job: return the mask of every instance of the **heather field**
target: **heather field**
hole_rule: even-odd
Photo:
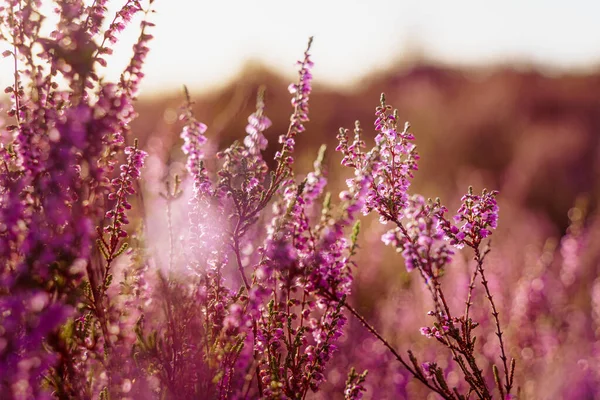
[[[153,40],[153,1],[127,0],[115,16],[106,10],[106,1],[55,0],[57,21],[49,31],[40,1],[6,0],[0,3],[0,39],[14,71],[4,92],[0,131],[0,399],[184,399],[567,399],[600,399],[600,128],[600,73],[545,73],[534,67],[455,67],[423,61],[401,64],[372,73],[346,91],[313,82],[312,38],[299,50],[294,81],[253,63],[229,83],[209,92],[138,93]],[[119,79],[102,77],[125,29],[140,34]]]

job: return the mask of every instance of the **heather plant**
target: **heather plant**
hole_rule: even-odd
[[[41,34],[45,20],[39,1],[9,0],[0,10],[1,39],[11,47],[3,54],[15,62],[14,84],[5,89],[11,98],[9,137],[1,146],[0,205],[0,397],[9,399],[52,398],[85,399],[309,398],[324,388],[349,335],[381,350],[363,355],[372,372],[346,368],[338,396],[356,400],[369,393],[369,380],[395,373],[398,395],[408,396],[407,381],[412,378],[425,390],[445,399],[510,399],[516,396],[514,347],[554,354],[535,339],[548,327],[536,323],[519,333],[526,320],[547,317],[536,304],[511,313],[505,302],[498,304],[488,265],[501,270],[501,262],[489,262],[492,235],[498,224],[497,191],[468,189],[454,217],[441,202],[409,192],[419,159],[413,134],[382,95],[375,113],[374,145],[369,151],[363,127],[356,121],[353,137],[342,127],[337,138],[342,164],[353,172],[337,197],[328,192],[327,147],[320,148],[311,172],[302,177],[295,169],[295,145],[307,128],[312,81],[311,38],[298,67],[298,81],[289,87],[293,107],[287,131],[280,135],[273,162],[264,158],[270,121],[264,88],[258,91],[255,111],[249,117],[244,138],[215,153],[208,147],[210,128],[196,118],[188,90],[181,111],[181,156],[186,158],[185,171],[164,177],[164,189],[154,200],[143,169],[148,156],[130,130],[144,60],[149,50],[152,3],[128,0],[109,23],[105,1],[55,1],[58,24],[47,38]],[[429,310],[422,315],[418,352],[400,353],[386,334],[404,329],[401,317],[389,318],[386,333],[352,304],[352,286],[361,247],[360,213],[376,215],[387,230],[380,240],[401,254],[406,270],[421,277],[420,295]],[[524,273],[517,288],[517,297],[536,289],[543,276],[565,300],[576,288],[580,250],[587,245],[584,226],[574,213],[571,228],[559,247],[563,261],[557,276],[547,273],[548,265]],[[108,82],[100,76],[120,32],[136,13],[144,15],[131,60],[116,83]],[[470,257],[460,303],[447,294],[456,291],[460,253]],[[598,337],[598,283],[594,281],[593,326]],[[477,286],[488,304],[476,308]],[[164,234],[147,228],[163,220]],[[526,357],[524,369],[536,366],[532,357]]]
[[[61,398],[90,398],[111,386],[111,352],[118,339],[112,326],[119,315],[112,315],[106,292],[112,281],[112,262],[126,249],[127,208],[146,154],[135,145],[125,147],[130,122],[135,115],[132,102],[135,98],[150,35],[144,30],[152,24],[145,19],[130,62],[117,83],[108,83],[98,76],[99,67],[106,65],[105,57],[113,51],[108,46],[136,13],[145,11],[139,1],[129,1],[122,7],[106,30],[102,31],[106,14],[105,1],[89,5],[76,1],[57,1],[54,9],[58,22],[47,38],[41,34],[46,18],[41,11],[41,1],[6,1],[1,7],[1,39],[11,47],[2,54],[14,60],[14,84],[6,88],[13,101],[7,115],[15,122],[4,129],[13,134],[9,143],[2,143],[3,167],[1,178],[2,230],[1,252],[2,258],[0,308],[2,312],[1,351],[0,356],[1,398],[45,398],[50,392]],[[112,174],[121,152],[128,155],[118,178]],[[148,1],[145,13],[151,12],[152,1]]]
[[[401,131],[398,126],[398,112],[387,105],[383,94],[380,105],[376,110],[375,129],[377,133],[374,147],[366,154],[362,149],[366,147],[361,126],[357,121],[352,144],[346,129],[340,129],[338,150],[344,155],[342,164],[354,169],[357,175],[368,173],[372,179],[366,183],[368,189],[363,213],[376,212],[384,224],[390,222],[395,226],[381,237],[385,244],[393,246],[403,256],[407,271],[418,270],[431,296],[435,308],[428,313],[435,318],[433,326],[421,328],[421,333],[428,338],[434,338],[449,350],[452,358],[464,377],[467,392],[461,394],[458,387],[450,387],[446,381],[444,372],[436,363],[428,362],[419,364],[414,354],[409,351],[407,361],[365,320],[352,307],[348,308],[394,355],[399,362],[417,379],[444,398],[453,399],[463,399],[473,395],[483,399],[492,397],[492,391],[477,360],[476,337],[471,333],[479,324],[470,318],[471,298],[478,274],[487,297],[495,323],[501,354],[503,376],[494,364],[493,371],[496,387],[501,397],[510,397],[513,384],[515,361],[508,362],[497,309],[485,277],[484,260],[489,249],[481,250],[482,241],[488,237],[497,226],[498,210],[495,191],[474,195],[472,187],[462,199],[462,204],[452,222],[445,216],[447,209],[439,201],[426,200],[420,195],[408,196],[408,190],[419,158],[407,123]],[[460,248],[467,246],[473,249],[476,263],[469,286],[464,314],[454,317],[445,297],[441,279],[454,251],[448,245]]]

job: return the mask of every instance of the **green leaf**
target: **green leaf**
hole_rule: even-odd
[[[113,279],[113,275],[112,274],[108,274],[104,282],[104,288],[107,289],[110,285],[111,284]]]
[[[128,242],[124,242],[119,249],[113,256],[113,258],[115,258],[121,255],[125,251],[129,248],[129,246]]]
[[[104,258],[107,260],[109,259],[109,253],[104,244],[103,241],[102,241],[98,239],[96,242],[98,248],[101,252]]]

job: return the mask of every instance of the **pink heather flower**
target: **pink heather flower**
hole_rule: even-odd
[[[350,143],[347,131],[342,128],[337,136],[339,143],[336,150],[342,152],[343,156],[342,164],[364,173],[368,170],[372,180],[366,196],[364,210],[365,214],[374,209],[379,213],[382,221],[397,221],[401,216],[402,209],[406,206],[408,197],[407,192],[413,175],[412,171],[417,170],[417,161],[419,157],[416,151],[416,146],[412,143],[414,136],[408,132],[409,124],[405,124],[403,130],[399,130],[397,123],[397,112],[390,113],[392,107],[385,103],[385,97],[382,93],[381,104],[376,110],[375,128],[378,133],[375,138],[376,146],[367,153],[361,151],[365,146],[360,125],[357,121],[354,132],[354,141]]]
[[[308,243],[308,222],[306,218],[303,214],[304,204],[302,197],[298,195],[298,189],[292,180],[283,184],[285,188],[282,201],[274,204],[273,209],[273,217],[270,224],[267,227],[267,237],[264,250],[268,260],[263,267],[265,277],[270,277],[272,269],[290,274],[290,277],[295,274],[298,260],[304,260],[309,252]]]
[[[107,11],[106,4],[109,0],[96,0],[92,6],[88,8],[88,13],[87,24],[85,27],[88,31],[94,35],[99,33]]]
[[[246,128],[247,135],[244,139],[244,144],[251,155],[259,156],[261,152],[267,148],[268,141],[264,135],[263,132],[271,126],[271,120],[264,115],[264,102],[260,93],[257,102],[257,110],[248,117],[248,124]]]
[[[340,151],[344,155],[341,164],[348,167],[359,169],[367,168],[367,161],[366,159],[367,155],[362,150],[367,146],[362,138],[362,130],[359,122],[355,121],[354,138],[353,143],[349,145],[348,130],[341,127],[337,137],[339,143],[335,151]]]
[[[304,60],[298,61],[299,69],[299,78],[298,83],[289,85],[289,92],[294,95],[291,102],[294,110],[290,118],[290,125],[286,134],[279,137],[279,143],[283,144],[282,150],[276,153],[275,159],[287,166],[293,164],[293,158],[289,155],[294,151],[295,143],[295,136],[305,130],[304,123],[308,121],[309,102],[309,98],[312,88],[312,77],[311,70],[314,64],[310,59],[309,51],[312,44],[312,37],[311,37],[304,55]]]
[[[137,41],[133,47],[133,55],[128,66],[126,68],[120,78],[120,87],[133,99],[135,99],[139,90],[139,86],[144,75],[142,71],[142,67],[149,52],[148,43],[153,39],[153,35],[147,33],[147,27],[153,27],[155,24],[145,19],[140,22],[140,29],[141,31]],[[150,8],[146,11],[146,17],[151,10]],[[152,1],[150,1],[149,7],[152,7]]]
[[[354,368],[351,368],[346,384],[344,392],[344,400],[361,400],[363,397],[363,392],[368,391],[364,385],[367,375],[366,369],[361,375],[357,374]]]
[[[14,84],[8,92],[12,94],[13,107],[7,114],[16,121],[10,130],[15,133],[8,159],[3,152],[4,170],[0,175],[0,204],[10,217],[2,219],[0,253],[0,284],[7,292],[0,302],[0,370],[0,398],[49,398],[48,385],[40,383],[52,367],[62,371],[75,367],[66,379],[65,392],[56,396],[68,398],[81,393],[91,364],[84,361],[81,345],[92,346],[84,350],[86,360],[98,359],[93,337],[79,338],[81,331],[76,325],[72,338],[59,336],[59,328],[73,315],[77,325],[81,325],[79,311],[90,305],[80,285],[87,272],[91,281],[97,260],[92,257],[93,229],[95,219],[101,217],[110,182],[108,178],[122,147],[129,123],[135,115],[131,106],[132,90],[143,75],[139,69],[147,48],[137,47],[131,66],[126,72],[126,79],[131,85],[120,86],[99,81],[95,68],[107,62],[100,56],[111,53],[108,48],[97,47],[98,38],[106,10],[106,0],[99,0],[88,6],[81,0],[56,2],[57,25],[47,38],[40,37],[41,23],[46,20],[40,11],[41,1],[20,2],[9,0],[8,6],[0,6],[2,40],[8,42],[18,67]],[[109,216],[113,221],[111,233],[117,238],[125,236],[123,226],[128,223],[125,211],[129,206],[126,197],[134,192],[131,180],[138,179],[145,152],[125,149],[129,164],[111,184],[116,191],[109,196],[116,204]],[[128,1],[131,10],[124,10],[122,19],[127,20],[134,4],[139,9],[139,0]],[[57,77],[65,79],[68,90],[62,90],[56,81]],[[143,33],[139,42],[147,42],[151,37]]]
[[[182,148],[183,153],[188,156],[186,166],[190,174],[194,177],[198,176],[200,173],[200,162],[204,157],[204,153],[201,149],[207,140],[204,135],[207,129],[206,125],[197,121],[189,121],[189,123],[185,125],[182,131],[181,136],[184,141]]]
[[[302,193],[303,202],[307,209],[315,204],[316,200],[322,195],[327,183],[326,174],[324,170],[323,161],[326,149],[326,146],[321,146],[317,159],[313,163],[314,170],[308,173],[304,183],[304,187]]]
[[[311,70],[314,64],[310,59],[309,51],[312,43],[312,37],[311,37],[302,61],[298,61],[299,69],[299,80],[297,84],[291,84],[289,87],[289,93],[295,95],[291,102],[292,106],[294,106],[294,112],[291,117],[292,129],[293,130],[299,133],[304,131],[303,123],[308,121],[308,101],[312,88],[311,84],[312,80],[312,75]]]
[[[144,160],[147,156],[147,153],[137,148],[137,139],[135,145],[126,147],[124,152],[127,156],[127,163],[121,166],[121,175],[112,181],[113,191],[108,195],[108,199],[115,202],[113,208],[105,214],[105,217],[111,221],[109,225],[104,228],[104,233],[109,234],[110,238],[108,242],[104,242],[109,255],[108,262],[112,261],[112,257],[117,248],[120,239],[127,237],[127,233],[124,228],[129,222],[125,211],[131,209],[131,205],[128,200],[128,197],[135,194],[134,181],[140,177],[140,171],[144,164]]]
[[[403,216],[401,220],[403,227],[397,227],[389,231],[382,236],[382,240],[385,244],[394,246],[401,252],[405,260],[407,270],[411,271],[416,268],[420,269],[427,278],[437,276],[450,261],[453,251],[443,242],[444,233],[439,227],[439,211],[442,207],[438,203],[428,202],[421,196],[415,195],[407,200],[406,205],[402,211]]]
[[[226,263],[227,255],[221,251],[225,238],[225,231],[220,224],[220,219],[223,215],[223,200],[226,194],[222,187],[215,189],[203,161],[205,156],[202,148],[207,141],[204,135],[207,129],[206,125],[196,120],[192,110],[192,103],[186,87],[186,102],[181,117],[184,122],[184,127],[180,136],[185,140],[182,146],[183,153],[187,155],[186,167],[193,180],[193,192],[189,202],[190,208],[189,215],[189,247],[191,262],[188,267],[192,273],[198,273],[201,260],[212,269],[219,268]]]
[[[413,175],[412,171],[417,170],[417,161],[419,157],[416,151],[416,146],[410,142],[414,140],[412,133],[408,132],[410,125],[406,123],[403,130],[399,130],[397,123],[397,112],[390,114],[391,106],[386,105],[384,96],[382,95],[381,104],[376,110],[375,129],[379,132],[375,138],[378,157],[373,166],[373,176],[374,180],[373,187],[367,198],[367,209],[376,209],[384,219],[393,220],[400,217],[400,212],[407,203],[407,192]]]
[[[187,102],[183,110],[181,117],[185,124],[180,136],[184,141],[182,148],[183,153],[187,156],[186,167],[192,178],[194,183],[194,198],[197,199],[210,193],[212,189],[212,185],[208,177],[208,172],[204,166],[203,162],[204,156],[203,147],[207,141],[205,134],[207,126],[201,122],[197,121],[193,114],[192,107],[192,103],[186,87],[186,94]]]
[[[432,329],[429,327],[421,327],[420,329],[420,333],[428,338],[434,337],[433,336]]]
[[[426,362],[421,365],[422,370],[426,378],[433,378],[435,371],[437,367],[436,363],[428,362]]]
[[[142,10],[139,0],[128,0],[116,14],[113,20],[110,24],[108,28],[104,33],[103,44],[107,39],[110,44],[114,44],[118,41],[116,35],[124,30],[126,26],[131,20],[134,15]],[[101,54],[112,54],[112,50],[106,46],[100,46],[98,53]]]
[[[59,302],[51,302],[47,293],[38,290],[18,291],[13,289],[11,294],[0,296],[0,362],[0,398],[7,399],[23,399],[27,398],[44,399],[50,399],[49,393],[44,390],[41,382],[43,374],[57,362],[57,355],[46,351],[44,344],[48,337],[54,332],[73,315],[74,309]]]
[[[435,338],[440,339],[444,337],[444,334],[449,332],[454,324],[459,325],[460,323],[459,318],[453,318],[451,319],[446,316],[441,314],[436,325],[432,327],[422,327],[418,330],[422,335],[428,338]],[[427,314],[434,317],[436,313],[432,311]]]
[[[86,172],[82,173],[82,160],[97,160],[101,149],[98,145],[101,135],[95,135],[102,124],[92,124],[93,118],[92,108],[84,103],[67,109],[59,117],[50,109],[46,114],[50,134],[44,139],[30,142],[43,156],[34,170],[22,172],[20,184],[25,186],[14,185],[9,187],[18,191],[2,198],[2,206],[28,217],[21,219],[26,225],[20,242],[13,241],[15,248],[9,260],[16,264],[11,274],[2,274],[2,285],[10,291],[1,307],[0,314],[11,317],[0,322],[5,328],[15,324],[4,332],[5,338],[16,347],[8,350],[13,356],[8,359],[0,359],[0,375],[7,376],[3,371],[5,367],[9,370],[21,361],[25,364],[29,358],[39,357],[39,370],[33,368],[31,374],[33,392],[24,392],[34,395],[40,390],[39,377],[57,360],[52,353],[43,348],[42,341],[53,335],[73,311],[73,307],[66,303],[85,275],[85,267],[91,254],[93,226],[81,200],[83,196],[82,183],[99,181],[99,174],[94,163],[89,164]],[[63,289],[55,289],[52,302],[35,301],[31,309],[23,308],[22,299],[42,299],[45,294],[37,282],[47,282],[54,279],[70,283]],[[19,197],[26,186],[35,191],[39,207],[34,209]],[[40,128],[36,120],[23,122],[22,126],[32,127],[32,132]],[[21,148],[22,154],[26,155],[28,149]],[[26,215],[22,213],[26,207],[30,209]],[[28,377],[21,377],[26,384]],[[7,227],[12,233],[14,227]],[[23,164],[13,167],[23,168]]]
[[[440,229],[444,231],[446,238],[450,240],[450,244],[460,248],[465,245],[472,247],[477,247],[481,241],[491,235],[491,230],[497,228],[499,208],[496,199],[498,191],[488,191],[484,189],[481,195],[474,195],[470,186],[468,193],[462,197],[462,204],[453,218],[455,224],[463,224],[458,226],[450,223],[444,216],[446,209],[442,208],[438,211]]]

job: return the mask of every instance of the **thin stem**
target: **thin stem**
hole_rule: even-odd
[[[458,348],[450,342],[452,338],[444,329],[440,329],[444,339],[442,342],[450,351],[455,362],[456,362],[463,373],[465,380],[477,395],[481,399],[491,399],[491,395],[488,390],[487,385],[481,373],[471,352],[458,342]],[[416,266],[424,280],[427,287],[431,293],[436,311],[436,319],[442,328],[447,322],[451,322],[451,312],[439,282],[438,277],[429,275],[423,266],[423,261],[419,261],[419,265]],[[398,227],[405,238],[414,244],[416,243],[411,237],[406,228],[398,218],[392,217],[391,219]],[[462,354],[467,358],[468,366],[460,356],[458,353]],[[469,365],[475,376],[475,379],[469,370]],[[445,320],[441,314],[442,310],[445,315]]]
[[[439,394],[445,399],[455,399],[454,395],[446,393],[442,390],[433,386],[423,377],[409,365],[389,342],[379,334],[375,328],[367,322],[363,316],[345,301],[341,303],[350,311],[352,315],[360,321],[364,327],[384,345],[392,354],[414,377],[420,381],[431,390]]]
[[[245,287],[248,292],[250,291],[250,285],[244,271],[242,263],[240,253],[239,238],[236,233],[235,235],[234,233],[234,252],[235,254],[238,267],[238,271],[239,271],[243,281]]]
[[[18,64],[16,39],[16,35],[13,29],[13,48],[14,70],[14,90],[13,94],[15,98],[15,106],[16,112],[15,114],[17,126],[20,128],[21,123],[20,114],[19,88],[20,86],[19,81]],[[15,12],[14,14],[14,9],[11,9],[11,15],[14,19]],[[21,5],[19,1],[19,8]]]
[[[436,290],[436,292],[440,299],[448,319],[451,319],[451,312],[441,288],[441,285],[436,277],[433,278],[434,282],[434,286]]]
[[[241,225],[241,219],[239,219],[233,236],[234,238],[234,245],[233,245],[239,272],[242,278],[245,288],[249,294],[251,287],[246,277],[244,272],[240,254],[238,231]],[[263,393],[262,383],[260,379],[260,369],[258,363],[256,363],[255,372],[260,397],[262,397]],[[256,339],[258,327],[257,325],[257,321],[253,319],[253,338],[255,347],[254,354],[254,361],[258,360],[258,353],[256,349]]]
[[[469,317],[470,309],[472,305],[472,296],[475,285],[476,278],[478,274],[478,268],[475,268],[469,284],[468,293],[466,302],[465,313],[465,322],[466,326],[465,339],[469,344],[471,339],[470,336],[471,328],[471,324],[469,321]]]
[[[88,26],[87,26],[90,20],[91,14],[91,10],[92,12],[95,6],[96,6],[97,0],[94,0],[92,4],[88,7],[88,14],[85,21],[84,20],[83,29],[86,30],[88,29]]]
[[[459,366],[463,373],[465,380],[474,391],[480,399],[491,399],[487,386],[477,366],[474,358],[470,352],[466,352],[460,342],[455,340],[458,344],[458,348],[450,342],[452,338],[446,330],[442,329],[441,331],[445,340],[445,344],[451,352],[454,360]],[[449,309],[439,283],[435,277],[434,279],[434,284],[436,292],[440,297],[446,311],[446,321],[444,321],[439,313],[435,315],[439,323],[442,328],[447,321],[451,323],[451,317],[449,313]],[[463,359],[458,355],[457,350],[466,357],[468,362],[479,382],[475,381]]]
[[[97,279],[96,271],[103,270],[101,267],[103,263],[98,254],[96,253],[94,258],[87,264],[86,268],[90,286],[91,298],[91,303],[90,305],[96,317],[99,321],[105,344],[105,345],[109,350],[112,346],[108,330],[106,316],[104,311],[103,292],[100,286],[104,287],[104,280],[100,283]],[[100,267],[94,267],[94,259],[96,264]]]
[[[255,372],[259,394],[259,395],[262,399],[263,396],[263,389],[262,382],[260,378],[260,367],[258,362],[257,361],[255,368]],[[254,351],[254,359],[258,361],[258,352],[256,349],[256,340],[258,328],[257,320],[253,319],[253,337],[255,350]]]
[[[166,209],[167,217],[167,223],[169,238],[169,271],[172,271],[174,263],[174,244],[173,233],[172,218],[171,201],[171,197],[167,201]]]
[[[236,258],[238,269],[242,278],[245,287],[248,293],[249,293],[251,287],[245,274],[242,263],[241,259],[240,250],[240,239],[243,234],[242,231],[244,226],[247,219],[245,216],[245,210],[243,206],[237,202],[234,197],[234,204],[237,212],[238,218],[237,222],[232,235],[233,239],[233,248]]]
[[[178,198],[181,193],[179,189],[179,185],[180,181],[178,175],[175,175],[174,187],[172,191],[170,186],[171,186],[169,181],[166,182],[166,194],[163,195],[161,194],[166,201],[166,205],[167,223],[169,239],[169,271],[173,270],[174,264],[175,251],[174,248],[174,238],[172,218],[172,204],[173,200]]]
[[[251,385],[253,378],[254,374],[246,374],[245,379],[244,388],[243,386],[242,393],[244,393],[243,399],[247,399],[250,391]],[[250,367],[249,371],[253,370],[257,364],[255,359],[253,361]],[[249,380],[248,378],[249,375]]]
[[[173,345],[171,357],[172,365],[172,375],[173,385],[175,384],[174,379],[176,379],[178,367],[179,360],[178,359],[178,355],[180,351],[180,348],[177,331],[175,320],[173,316],[172,310],[173,304],[171,297],[171,292],[167,278],[163,274],[159,272],[159,277],[162,284],[165,297],[165,301],[164,305],[169,326],[169,330],[171,331],[172,347]]]
[[[474,247],[475,255],[475,260],[477,263],[477,268],[481,277],[481,282],[486,291],[486,295],[492,309],[492,314],[494,318],[497,331],[496,332],[499,341],[501,353],[500,359],[502,359],[505,376],[505,383],[506,395],[510,394],[512,386],[509,376],[509,371],[505,349],[502,337],[503,333],[500,328],[499,315],[491,293],[489,289],[488,282],[484,274],[483,261],[485,254],[481,256],[478,246]]]

